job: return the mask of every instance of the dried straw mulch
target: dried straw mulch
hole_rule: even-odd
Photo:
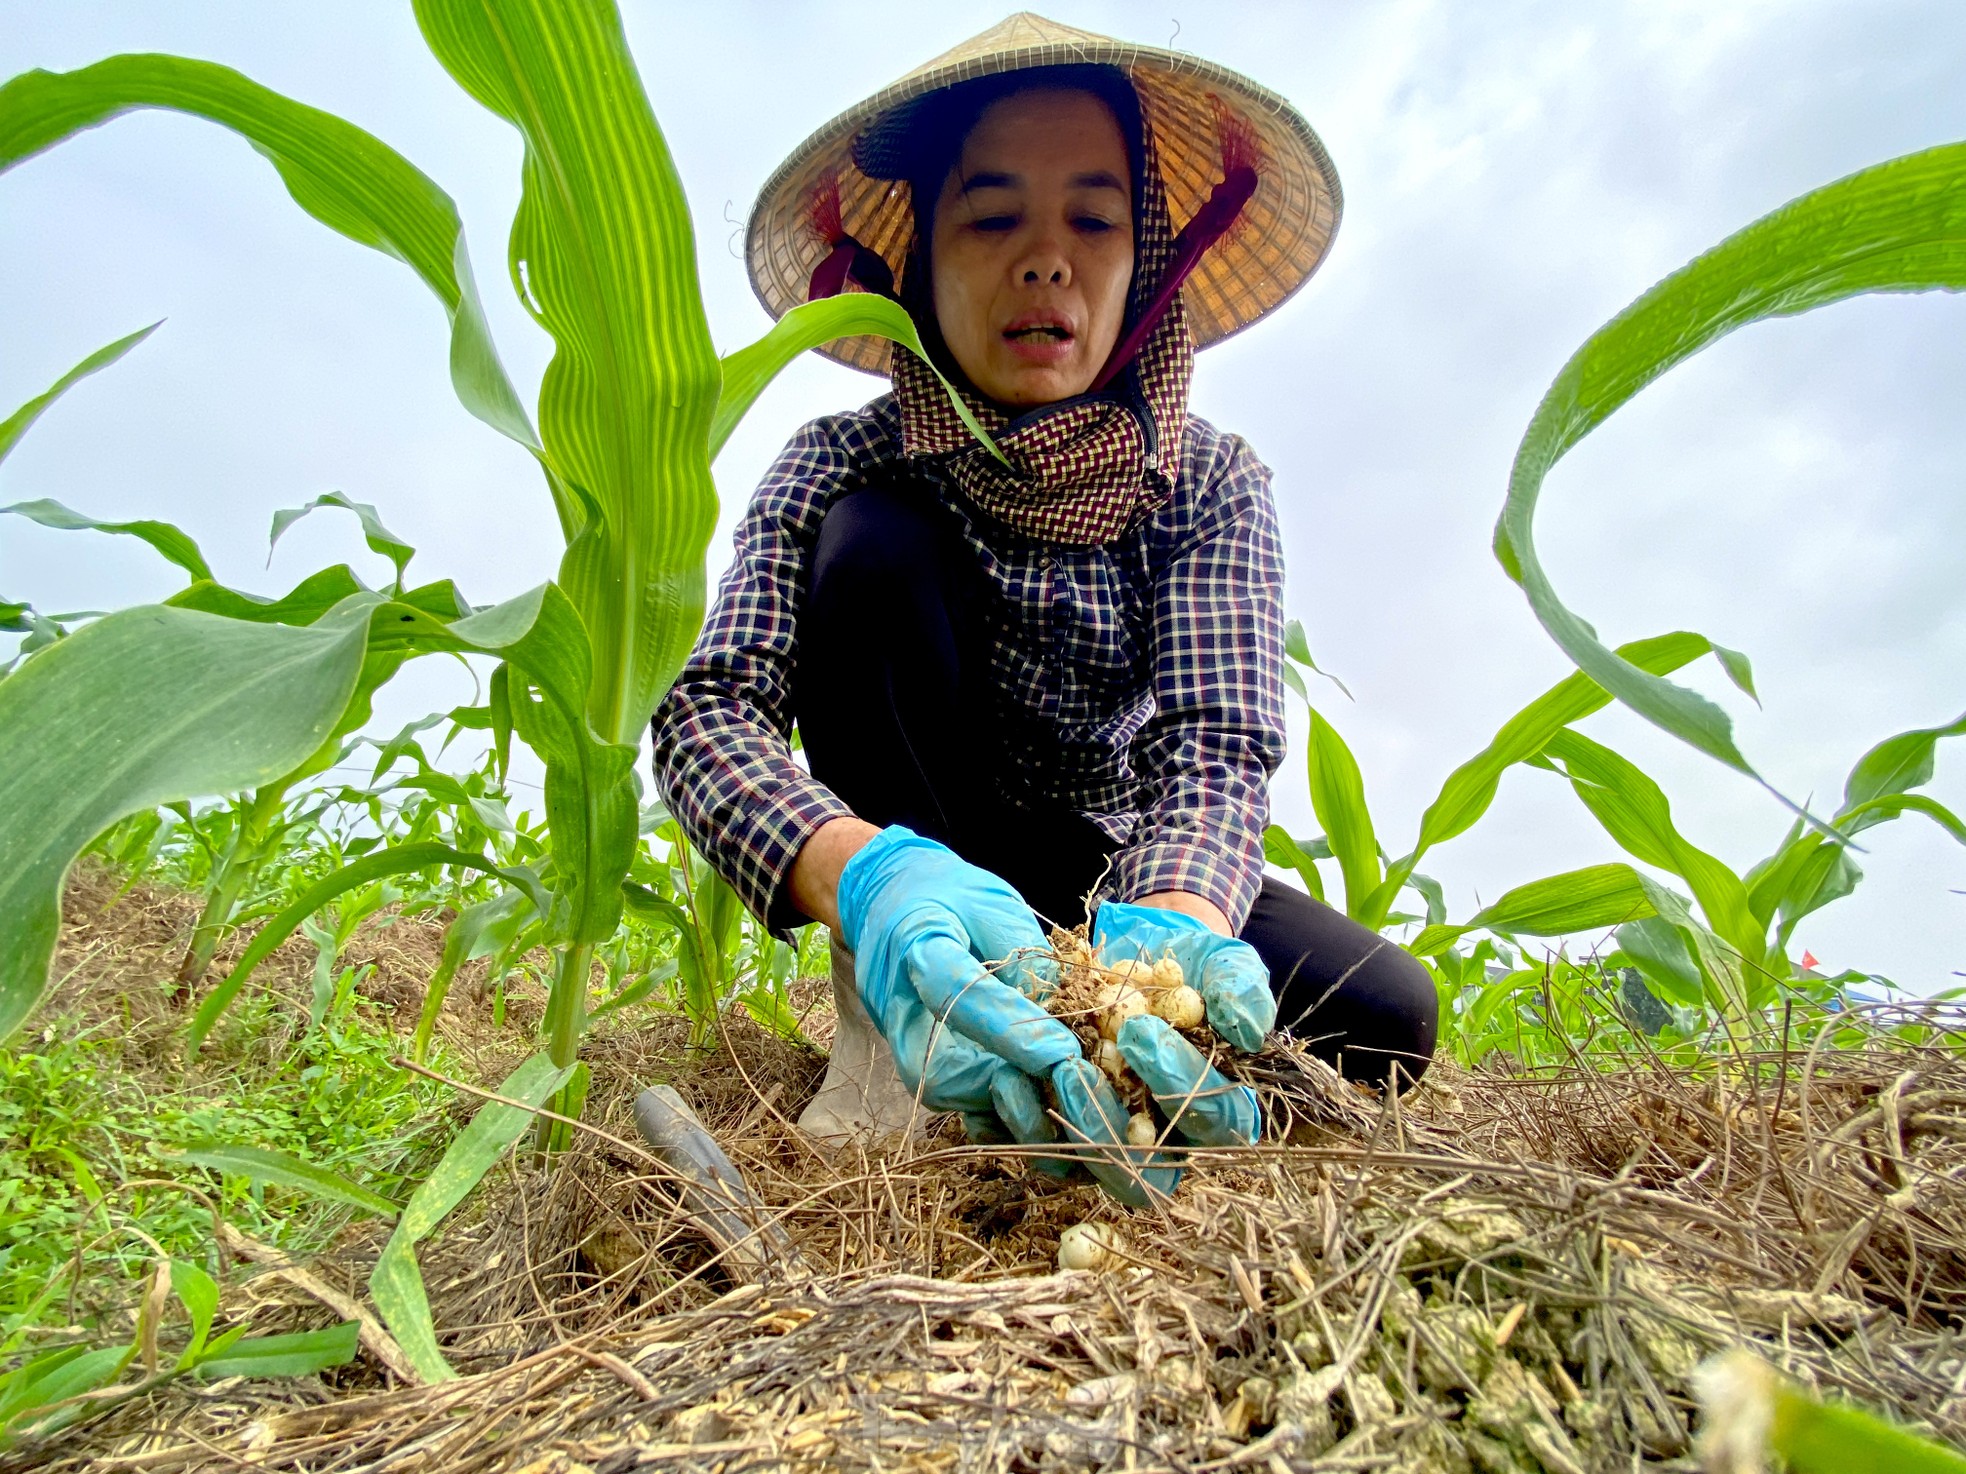
[[[1550,1474],[1694,1466],[1687,1371],[1709,1351],[1747,1341],[1804,1382],[1891,1410],[1954,1442],[1966,1439],[1966,1069],[1952,1028],[1915,1047],[1888,1037],[1880,1022],[1870,1047],[1833,1051],[1808,1038],[1742,1051],[1694,1075],[1642,1054],[1529,1077],[1437,1067],[1403,1100],[1365,1098],[1287,1042],[1249,1065],[1279,1139],[1247,1154],[1200,1154],[1175,1200],[1154,1213],[1116,1211],[1089,1184],[1054,1184],[1002,1153],[967,1149],[948,1126],[889,1154],[827,1162],[788,1126],[820,1074],[818,1056],[732,1021],[723,1047],[681,1065],[673,1032],[619,1033],[596,1042],[589,1132],[555,1173],[515,1165],[424,1252],[426,1278],[459,1380],[432,1387],[393,1385],[371,1364],[326,1382],[175,1387],[58,1444],[0,1458],[0,1468],[355,1470],[627,1474],[630,1470],[1369,1470]],[[736,1283],[634,1144],[626,1106],[637,1084],[665,1077],[685,1090],[798,1249],[761,1283]],[[273,1331],[334,1318],[289,1282],[270,1274],[247,1284],[228,1308]],[[1124,1263],[1101,1272],[1053,1270],[1058,1230],[1086,1218],[1109,1222],[1124,1242]],[[354,1237],[313,1270],[356,1293],[380,1239]]]

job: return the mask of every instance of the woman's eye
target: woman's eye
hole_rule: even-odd
[[[1102,234],[1118,229],[1116,223],[1099,217],[1091,216],[1083,216],[1074,221],[1076,228],[1090,234]]]
[[[997,214],[978,217],[972,223],[972,227],[976,230],[993,233],[1001,233],[1013,229],[1017,223],[1015,215]]]

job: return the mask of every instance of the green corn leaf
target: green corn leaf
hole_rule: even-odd
[[[309,1017],[305,1037],[310,1037],[322,1028],[333,1002],[336,977],[334,967],[339,955],[340,941],[333,930],[309,920],[303,920],[300,929],[316,947],[316,959],[311,979]],[[235,913],[234,924],[243,924],[243,919]]]
[[[1347,914],[1358,919],[1381,882],[1380,855],[1358,765],[1352,753],[1334,728],[1313,708],[1308,756],[1312,805],[1341,871],[1345,892]]]
[[[341,719],[361,673],[367,645],[367,612],[355,607],[304,628],[252,625],[175,608],[142,606],[107,616],[38,654],[0,684],[0,1040],[20,1026],[44,990],[58,925],[60,885],[73,858],[99,834],[124,817],[171,801],[256,787],[288,772],[319,748]]]
[[[611,1013],[619,1011],[643,1000],[656,990],[667,985],[676,978],[679,968],[678,959],[670,958],[658,963],[640,977],[629,983],[590,1012],[589,1020],[598,1020]]]
[[[414,555],[415,549],[388,530],[373,505],[354,501],[338,491],[323,494],[301,507],[279,510],[274,513],[269,538],[269,555],[289,527],[315,510],[326,507],[345,509],[355,514],[360,522],[365,541],[370,550],[389,559],[395,570],[397,588],[401,587],[407,565]]]
[[[1426,905],[1426,920],[1429,925],[1441,924],[1445,920],[1446,904],[1443,887],[1437,880],[1424,874],[1414,873],[1408,877],[1406,883],[1419,893]]]
[[[741,994],[739,1000],[754,1020],[777,1037],[796,1042],[807,1043],[801,1024],[800,1016],[794,1013],[787,1004],[779,988],[762,980]]]
[[[1853,891],[1863,874],[1844,846],[1825,839],[1820,832],[1792,829],[1783,846],[1751,874],[1750,903],[1762,926],[1779,917],[1775,940],[1784,949],[1797,924],[1806,916]],[[1836,832],[1849,837],[1912,812],[1928,817],[1959,842],[1966,845],[1966,821],[1929,795],[1884,791],[1843,809],[1833,822]]]
[[[371,774],[372,780],[381,778],[399,758],[414,757],[420,769],[429,769],[428,759],[417,739],[420,734],[448,720],[455,720],[456,711],[448,714],[432,713],[405,725],[394,737],[383,743],[377,745],[377,759]]]
[[[450,372],[458,396],[470,413],[535,451],[539,441],[495,350],[475,285],[457,211],[451,198],[393,149],[349,122],[275,93],[228,67],[178,56],[118,55],[68,73],[24,72],[0,87],[0,173],[72,136],[133,110],[156,107],[200,117],[237,132],[274,165],[293,198],[309,214],[344,236],[406,262],[439,298],[451,323]]]
[[[1920,813],[1931,819],[1961,844],[1966,844],[1966,821],[1940,802],[1926,795],[1893,793],[1866,800],[1856,805],[1839,817],[1839,828],[1850,834],[1905,813]]]
[[[1966,734],[1966,713],[1942,727],[1907,731],[1887,739],[1867,752],[1853,768],[1845,784],[1845,815],[1873,800],[1906,793],[1931,781],[1934,774],[1937,742],[1944,738]]]
[[[238,1339],[195,1364],[197,1375],[208,1378],[239,1376],[271,1378],[309,1376],[354,1360],[359,1344],[359,1324],[352,1320],[312,1331]]]
[[[588,721],[590,650],[579,616],[558,586],[549,584],[450,624],[392,604],[377,614],[379,640],[385,627],[413,649],[501,655],[511,672],[503,683],[494,678],[494,696],[503,688],[513,727],[544,762],[546,808],[556,867],[555,887],[563,903],[550,913],[562,936],[577,943],[604,941],[617,927],[622,903],[620,885],[634,852],[639,809],[632,781],[637,746],[600,740]]]
[[[516,886],[489,899],[462,908],[446,930],[438,967],[432,972],[413,1038],[410,1058],[419,1063],[425,1062],[436,1024],[456,972],[468,961],[499,953],[512,943],[520,928],[539,914],[537,904],[527,891]]]
[[[641,919],[665,925],[680,932],[688,930],[691,925],[690,919],[681,906],[646,886],[630,881],[624,881],[622,888],[626,907]]]
[[[1676,874],[1686,881],[1713,931],[1735,949],[1749,966],[1759,965],[1766,951],[1766,932],[1753,913],[1745,884],[1726,864],[1686,840],[1673,824],[1669,803],[1657,784],[1622,756],[1574,731],[1565,730],[1552,739],[1545,751],[1564,766],[1577,794],[1619,846],[1641,861]]]
[[[1820,846],[1823,836],[1797,817],[1775,851],[1749,869],[1743,877],[1748,887],[1750,906],[1759,924],[1765,928],[1773,921],[1780,899],[1794,882],[1801,868],[1808,860],[1810,851]]]
[[[185,1307],[191,1326],[190,1340],[178,1363],[178,1370],[186,1369],[195,1362],[205,1349],[219,1300],[218,1286],[211,1276],[199,1266],[174,1258],[169,1265],[173,1292]]]
[[[509,665],[502,663],[492,672],[487,689],[487,702],[492,735],[492,751],[495,775],[502,784],[510,774],[511,737],[513,733],[510,688],[511,671]]]
[[[557,346],[540,391],[539,425],[549,460],[581,505],[566,521],[570,540],[559,576],[592,643],[594,667],[588,719],[604,742],[633,747],[702,623],[706,593],[705,554],[718,512],[707,447],[721,379],[699,293],[694,230],[681,183],[610,0],[416,0],[417,19],[436,57],[467,92],[518,130],[524,142],[523,191],[508,247],[518,291]]]
[[[456,1207],[535,1119],[530,1110],[491,1101],[482,1107],[412,1196],[376,1264],[369,1282],[373,1301],[420,1375],[430,1382],[453,1380],[456,1375],[439,1350],[425,1289],[415,1255],[415,1247]],[[559,1089],[573,1073],[573,1067],[557,1068],[543,1052],[528,1059],[499,1086],[496,1094],[535,1109]]]
[[[1484,750],[1452,772],[1425,812],[1414,851],[1392,869],[1407,873],[1427,850],[1466,831],[1485,814],[1493,800],[1502,774],[1511,766],[1539,755],[1556,733],[1609,704],[1610,695],[1589,676],[1579,672],[1563,679],[1508,720]],[[1677,669],[1717,648],[1702,636],[1688,632],[1676,632],[1623,645],[1617,654],[1643,671],[1658,674]]]
[[[494,655],[505,661],[491,683],[495,724],[501,710],[545,764],[545,797],[560,904],[544,912],[554,924],[554,941],[601,942],[614,934],[622,903],[620,885],[635,850],[638,807],[633,778],[636,746],[600,741],[587,719],[592,661],[581,618],[558,585],[548,584],[454,622],[402,601],[374,604],[369,659],[385,659],[392,650]]]
[[[98,349],[85,358],[54,383],[50,388],[21,406],[0,423],[0,463],[4,461],[26,431],[49,407],[79,381],[115,363],[162,325],[161,320]],[[4,140],[8,132],[6,114],[10,85],[0,88],[0,140]],[[4,154],[0,152],[0,172],[7,166]]]
[[[1639,882],[1658,919],[1677,933],[1699,977],[1703,1001],[1726,1018],[1743,1018],[1772,999],[1779,981],[1762,963],[1750,964],[1738,950],[1695,917],[1686,899],[1670,888],[1641,873]]]
[[[1475,1052],[1476,1056],[1505,1043],[1511,1036],[1510,1024],[1519,1022],[1524,1007],[1536,1001],[1541,993],[1545,972],[1540,968],[1522,968],[1497,979],[1482,981],[1474,1004],[1467,1014],[1464,1023],[1464,1032],[1483,1043]]]
[[[703,856],[697,854],[694,858],[693,898],[695,910],[701,919],[703,932],[717,957],[734,959],[744,909],[737,892]]]
[[[176,1160],[261,1183],[291,1188],[380,1217],[393,1218],[400,1212],[400,1205],[338,1173],[281,1151],[214,1141],[195,1143],[174,1154]]]
[[[77,1345],[54,1349],[31,1358],[19,1366],[0,1374],[0,1430],[4,1430],[11,1420],[27,1409],[46,1405],[35,1396],[35,1385],[55,1372],[89,1354],[88,1348]]]
[[[286,595],[271,601],[204,580],[165,602],[174,607],[193,608],[248,622],[309,625],[344,602],[373,608],[382,597],[370,593],[344,564],[311,574]],[[271,784],[262,796],[274,799],[295,784],[334,765],[343,755],[344,739],[367,724],[372,714],[374,695],[419,647],[398,637],[377,639],[374,625],[359,680],[335,728],[309,758]],[[437,626],[471,610],[447,579],[396,595],[398,620],[424,614]],[[385,637],[394,625],[383,626]]]
[[[92,530],[110,534],[132,536],[146,543],[167,560],[185,571],[195,580],[210,580],[213,576],[195,540],[171,523],[146,519],[118,522],[100,521],[75,512],[57,501],[41,499],[0,507],[0,514],[19,515],[42,526],[59,530]]]
[[[1407,948],[1417,956],[1433,956],[1469,930],[1486,929],[1509,935],[1557,936],[1609,928],[1653,914],[1654,904],[1637,872],[1629,864],[1609,863],[1558,874],[1511,889],[1462,925],[1429,925]]]
[[[799,354],[839,338],[858,335],[876,336],[901,344],[921,358],[942,381],[955,410],[972,434],[1001,462],[1004,456],[958,392],[931,362],[912,319],[898,303],[873,293],[850,292],[796,306],[785,313],[764,337],[722,359],[722,387],[709,433],[709,454],[713,460],[766,386]]]
[[[1289,661],[1296,663],[1329,681],[1351,700],[1355,698],[1343,681],[1318,666],[1312,655],[1304,626],[1299,620],[1291,619],[1285,624],[1285,653]],[[1286,680],[1293,680],[1294,688],[1309,702],[1302,680],[1287,664],[1285,670]]]
[[[1706,1468],[1742,1470],[1761,1467],[1766,1454],[1774,1454],[1792,1474],[1966,1474],[1966,1457],[1848,1402],[1818,1400],[1790,1381],[1752,1351],[1738,1348],[1716,1354],[1696,1367],[1691,1377],[1702,1411],[1701,1461]]]
[[[1777,948],[1784,951],[1797,924],[1808,915],[1832,902],[1852,893],[1862,878],[1862,872],[1849,853],[1849,847],[1828,842],[1818,833],[1811,831],[1808,838],[1815,843],[1803,852],[1802,861],[1787,878],[1787,885],[1776,895],[1774,913],[1777,922],[1774,937]]]
[[[242,592],[211,581],[196,583],[165,601],[170,607],[196,610],[230,619],[262,624],[311,625],[344,601],[370,592],[346,565],[336,565],[310,574],[285,595],[274,600]]]
[[[1590,338],[1562,369],[1531,420],[1518,451],[1493,545],[1507,575],[1522,587],[1539,622],[1580,669],[1648,720],[1736,770],[1764,782],[1735,744],[1730,720],[1721,708],[1696,693],[1644,670],[1603,646],[1590,625],[1562,602],[1541,563],[1533,539],[1533,517],[1545,479],[1559,459],[1648,383],[1733,330],[1768,317],[1799,314],[1864,292],[1966,289],[1966,144],[1952,144],[1888,161],[1807,194],[1760,219],[1658,284]]]
[[[255,595],[210,582],[198,582],[163,602],[173,607],[194,609],[254,623],[310,624],[347,599],[365,596],[376,598],[347,565],[335,565],[306,576],[286,594],[275,599]],[[467,616],[475,611],[449,580],[441,580],[390,596],[393,600],[442,622]]]
[[[1672,1001],[1688,1007],[1700,1007],[1708,1000],[1699,966],[1684,937],[1673,923],[1655,915],[1631,922],[1619,928],[1617,934],[1618,945],[1629,957],[1649,984]]]
[[[59,1351],[22,1369],[28,1372],[46,1364],[48,1368],[20,1386],[12,1398],[0,1399],[0,1427],[42,1435],[56,1431],[91,1412],[89,1403],[69,1401],[112,1384],[136,1356],[136,1344],[127,1347],[107,1347],[68,1357]]]
[[[1303,883],[1307,892],[1316,899],[1324,901],[1325,895],[1322,878],[1316,867],[1314,857],[1279,825],[1271,824],[1264,831],[1264,851],[1267,862],[1295,871]]]
[[[517,879],[493,861],[432,840],[395,846],[363,857],[309,885],[293,902],[262,926],[228,974],[203,998],[185,1038],[188,1051],[197,1052],[260,963],[297,930],[306,919],[341,894],[380,878],[443,865],[454,865]]]

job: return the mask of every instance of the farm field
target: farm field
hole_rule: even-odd
[[[819,1082],[830,1024],[816,977],[786,988],[810,1045],[772,1034],[738,1008],[695,1050],[676,1009],[594,1031],[585,1131],[551,1167],[511,1157],[421,1249],[433,1320],[459,1379],[419,1388],[387,1371],[402,1355],[385,1330],[349,1365],[302,1381],[186,1378],[116,1406],[62,1438],[25,1440],[0,1457],[4,1468],[418,1467],[470,1469],[1124,1467],[1263,1467],[1427,1469],[1689,1467],[1694,1367],[1714,1351],[1748,1344],[1814,1385],[1962,1437],[1956,1309],[1966,1292],[1955,1115],[1966,1093],[1956,1036],[1883,1012],[1828,1045],[1819,1031],[1743,1042],[1727,1065],[1684,1065],[1637,1044],[1609,1001],[1571,1057],[1532,1067],[1497,1051],[1470,1069],[1445,1060],[1393,1108],[1278,1050],[1250,1063],[1277,1126],[1274,1145],[1196,1169],[1166,1212],[1134,1214],[937,1130],[910,1147],[828,1163],[787,1125]],[[341,953],[359,983],[338,1005],[315,1057],[361,1098],[345,1104],[285,1098],[313,998],[314,948],[291,943],[269,961],[259,1013],[198,1063],[186,1062],[168,980],[198,912],[195,897],[90,865],[72,880],[49,1023],[6,1051],[12,1103],[25,1070],[49,1071],[73,1115],[9,1139],[10,1175],[43,1194],[37,1238],[84,1268],[59,1277],[66,1310],[25,1342],[133,1335],[148,1252],[98,1232],[73,1187],[80,1157],[113,1221],[224,1279],[220,1316],[268,1335],[320,1332],[359,1306],[389,1225],[317,1197],[172,1160],[214,1116],[238,1136],[242,1122],[396,1193],[428,1165],[474,1101],[387,1066],[414,1024],[443,936],[434,918],[373,915]],[[758,1274],[736,1272],[683,1210],[633,1129],[633,1094],[660,1080],[675,1083],[741,1168],[793,1248]],[[492,1090],[521,1056],[546,996],[535,976],[493,993],[478,962],[461,975],[434,1033],[432,1061],[462,1085]],[[1083,1220],[1110,1225],[1121,1261],[1098,1270],[1057,1271],[1059,1231]],[[183,1336],[182,1315],[166,1314],[158,1330],[167,1349]],[[17,1235],[11,1298],[26,1294]]]
[[[533,463],[565,546],[549,581],[481,605],[371,504],[336,490],[274,512],[269,541],[291,552],[331,522],[356,529],[381,579],[334,562],[264,592],[213,566],[189,521],[105,517],[47,494],[0,503],[0,535],[24,527],[157,556],[183,586],[160,602],[71,611],[24,587],[0,590],[0,1470],[370,1469],[605,1474],[650,1469],[1542,1471],[1966,1468],[1966,989],[1915,997],[1857,966],[1824,969],[1797,931],[1860,888],[1870,856],[1914,827],[1966,846],[1966,822],[1933,791],[1966,713],[1870,737],[1831,792],[1782,793],[1710,689],[1759,700],[1749,657],[1689,628],[1612,643],[1559,595],[1538,543],[1543,484],[1564,457],[1650,385],[1733,332],[1868,294],[1966,290],[1966,142],[1877,161],[1749,222],[1630,302],[1561,365],[1496,486],[1495,563],[1565,662],[1560,680],[1484,694],[1492,736],[1437,780],[1415,824],[1390,817],[1349,691],[1313,658],[1314,630],[1289,622],[1284,678],[1308,739],[1279,776],[1316,822],[1265,831],[1268,865],[1426,967],[1442,1007],[1438,1059],[1407,1095],[1350,1085],[1287,1030],[1213,1061],[1263,1106],[1256,1146],[1186,1149],[1176,1192],[1134,1210],[1030,1148],[969,1145],[959,1116],[923,1114],[917,1135],[828,1155],[792,1125],[822,1082],[835,1023],[826,929],[772,933],[693,844],[650,782],[644,736],[703,620],[717,456],[778,374],[812,348],[849,336],[929,357],[899,302],[864,290],[804,302],[748,347],[713,348],[683,187],[611,0],[418,0],[415,17],[434,60],[524,146],[510,285],[555,352],[530,404],[501,359],[453,197],[387,141],[215,62],[135,53],[0,81],[0,177],[140,110],[166,110],[251,143],[296,219],[404,268],[443,310],[433,341],[464,409]],[[1432,874],[1441,851],[1484,824],[1518,768],[1574,799],[1604,857],[1457,895]],[[1751,865],[1702,849],[1682,799],[1588,724],[1604,711],[1632,715],[1768,796],[1775,823]],[[92,387],[144,350],[156,323],[101,345],[0,420],[0,463],[47,417],[87,417]],[[753,1201],[706,1198],[637,1111],[666,1085],[741,1171]],[[432,655],[465,674],[471,697],[403,724],[381,721],[402,670]],[[1140,1182],[1161,1146],[1116,1137],[1075,1153]],[[1052,934],[1078,985],[1111,964]],[[945,378],[970,434],[1002,453]]]

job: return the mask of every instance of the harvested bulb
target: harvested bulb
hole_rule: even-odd
[[[1159,1139],[1159,1129],[1153,1114],[1143,1111],[1132,1114],[1127,1122],[1126,1137],[1129,1145],[1135,1147],[1152,1147]]]
[[[1148,1012],[1149,996],[1128,982],[1109,982],[1101,986],[1094,1002],[1099,1015],[1100,1032],[1108,1039],[1115,1039],[1125,1022]]]
[[[1079,1223],[1066,1228],[1060,1236],[1058,1255],[1059,1268],[1066,1270],[1100,1270],[1124,1263],[1124,1256],[1119,1253],[1117,1236],[1107,1226],[1094,1223]]]
[[[1115,1041],[1103,1038],[1094,1051],[1093,1062],[1100,1071],[1117,1083],[1125,1079],[1131,1072]]]
[[[1177,989],[1185,985],[1185,976],[1180,963],[1170,955],[1159,960],[1153,964],[1151,976],[1152,985],[1157,989]]]
[[[1205,1017],[1205,1005],[1199,991],[1182,983],[1155,993],[1150,1000],[1151,1012],[1177,1029],[1192,1029],[1200,1026]]]

